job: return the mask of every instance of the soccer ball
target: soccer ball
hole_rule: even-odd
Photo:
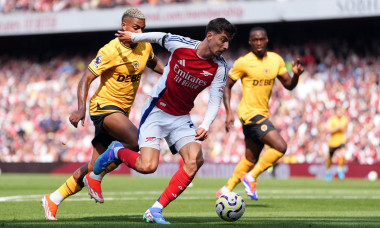
[[[371,181],[376,181],[378,176],[377,172],[375,171],[370,171],[368,174],[368,180]]]
[[[226,221],[232,222],[237,220],[244,214],[245,208],[245,203],[242,197],[238,194],[234,192],[229,192],[224,194],[223,194],[217,199],[216,204],[216,212],[220,218]]]

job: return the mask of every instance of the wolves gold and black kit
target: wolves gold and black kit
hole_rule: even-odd
[[[273,52],[267,52],[267,56],[261,59],[257,58],[254,53],[251,52],[235,61],[233,68],[229,71],[229,77],[236,81],[241,79],[242,85],[242,99],[238,109],[239,118],[243,125],[243,128],[250,123],[251,127],[245,128],[250,132],[245,132],[245,133],[260,139],[268,132],[274,129],[273,124],[267,119],[269,115],[269,101],[276,76],[286,73],[287,71],[285,64],[281,56]],[[254,130],[251,125],[255,125]]]
[[[100,139],[100,135],[105,134],[104,130],[102,126],[104,117],[112,113],[119,112],[129,116],[130,110],[135,98],[139,86],[142,73],[146,66],[148,60],[155,58],[151,44],[146,42],[140,43],[134,48],[127,47],[118,40],[118,38],[115,38],[99,50],[95,60],[94,58],[87,68],[96,76],[101,76],[99,87],[96,92],[92,97],[90,101],[90,115],[95,127],[95,136],[94,140],[108,141],[113,139]]]

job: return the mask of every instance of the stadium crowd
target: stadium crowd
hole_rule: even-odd
[[[321,163],[325,161],[328,151],[328,135],[325,129],[327,120],[337,105],[343,106],[349,119],[345,157],[348,162],[356,162],[362,164],[380,163],[380,59],[374,52],[368,51],[364,54],[359,54],[353,50],[344,42],[333,45],[327,42],[306,43],[301,46],[274,46],[273,50],[283,56],[290,73],[291,61],[298,56],[302,57],[305,70],[297,87],[289,92],[276,81],[270,103],[271,114],[270,118],[288,144],[288,150],[281,162],[292,163]],[[57,161],[74,162],[87,162],[91,155],[91,141],[94,131],[87,113],[85,127],[79,126],[76,130],[68,121],[69,113],[76,109],[77,101],[76,94],[78,81],[87,65],[96,54],[91,53],[87,56],[79,55],[70,57],[62,55],[44,62],[31,58],[8,58],[5,54],[0,57],[0,162],[53,162]],[[244,152],[244,145],[242,127],[237,117],[232,131],[227,135],[224,129],[225,114],[223,104],[218,116],[211,127],[209,137],[203,144],[206,162],[237,162]],[[142,106],[147,94],[160,76],[153,72],[146,70],[142,78],[138,94],[130,115],[131,121],[138,125]],[[191,115],[195,124],[200,125],[207,102],[208,95],[207,91],[199,95]],[[248,47],[232,50],[223,55],[231,67],[235,59],[248,52]],[[236,111],[241,95],[241,88],[238,83],[233,89],[231,103]],[[164,151],[161,161],[172,161],[179,158],[171,154],[163,142]],[[88,94],[93,94],[99,85],[94,82]],[[168,57],[167,53],[157,53],[162,60]],[[373,50],[380,51],[380,46],[376,46]]]
[[[195,2],[199,0],[192,1],[194,0],[0,0],[0,12],[3,13],[26,12],[59,12],[73,10],[82,10],[103,9],[119,7],[132,6],[149,5],[156,6],[154,5],[172,4],[190,2]]]

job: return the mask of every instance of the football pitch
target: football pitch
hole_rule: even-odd
[[[215,192],[225,183],[227,179],[195,178],[193,187],[189,188],[165,209],[163,214],[166,220],[170,221],[172,227],[212,227],[216,226],[227,227],[369,227],[380,227],[380,181],[371,182],[366,180],[349,179],[341,181],[337,180],[326,182],[322,180],[293,178],[288,180],[266,179],[260,179],[257,186],[259,201],[252,201],[247,197],[241,184],[234,190],[243,196],[246,204],[245,212],[242,218],[235,222],[225,222],[218,217],[215,211]],[[40,201],[43,195],[55,191],[70,175],[22,174],[1,174],[0,179],[0,227],[155,227],[163,225],[143,223],[142,216],[146,209],[153,203],[168,184],[170,178],[134,177],[113,175],[105,177],[102,185],[105,204],[97,204],[89,198],[86,188],[74,196],[70,197],[61,204],[57,213],[58,221],[46,221]]]

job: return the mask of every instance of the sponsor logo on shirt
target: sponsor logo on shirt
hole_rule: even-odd
[[[150,142],[154,140],[155,139],[157,138],[155,137],[146,137],[146,141],[144,142]]]
[[[185,60],[183,58],[182,60],[178,60],[178,63],[183,66],[185,66]]]
[[[100,55],[96,57],[95,62],[96,64],[100,64],[102,61],[103,56],[101,55]]]
[[[182,70],[178,64],[175,64],[173,71],[177,74],[174,76],[174,80],[179,84],[186,87],[194,89],[198,89],[200,85],[201,86],[205,87],[207,86],[207,82],[190,74],[190,73],[183,70]]]

